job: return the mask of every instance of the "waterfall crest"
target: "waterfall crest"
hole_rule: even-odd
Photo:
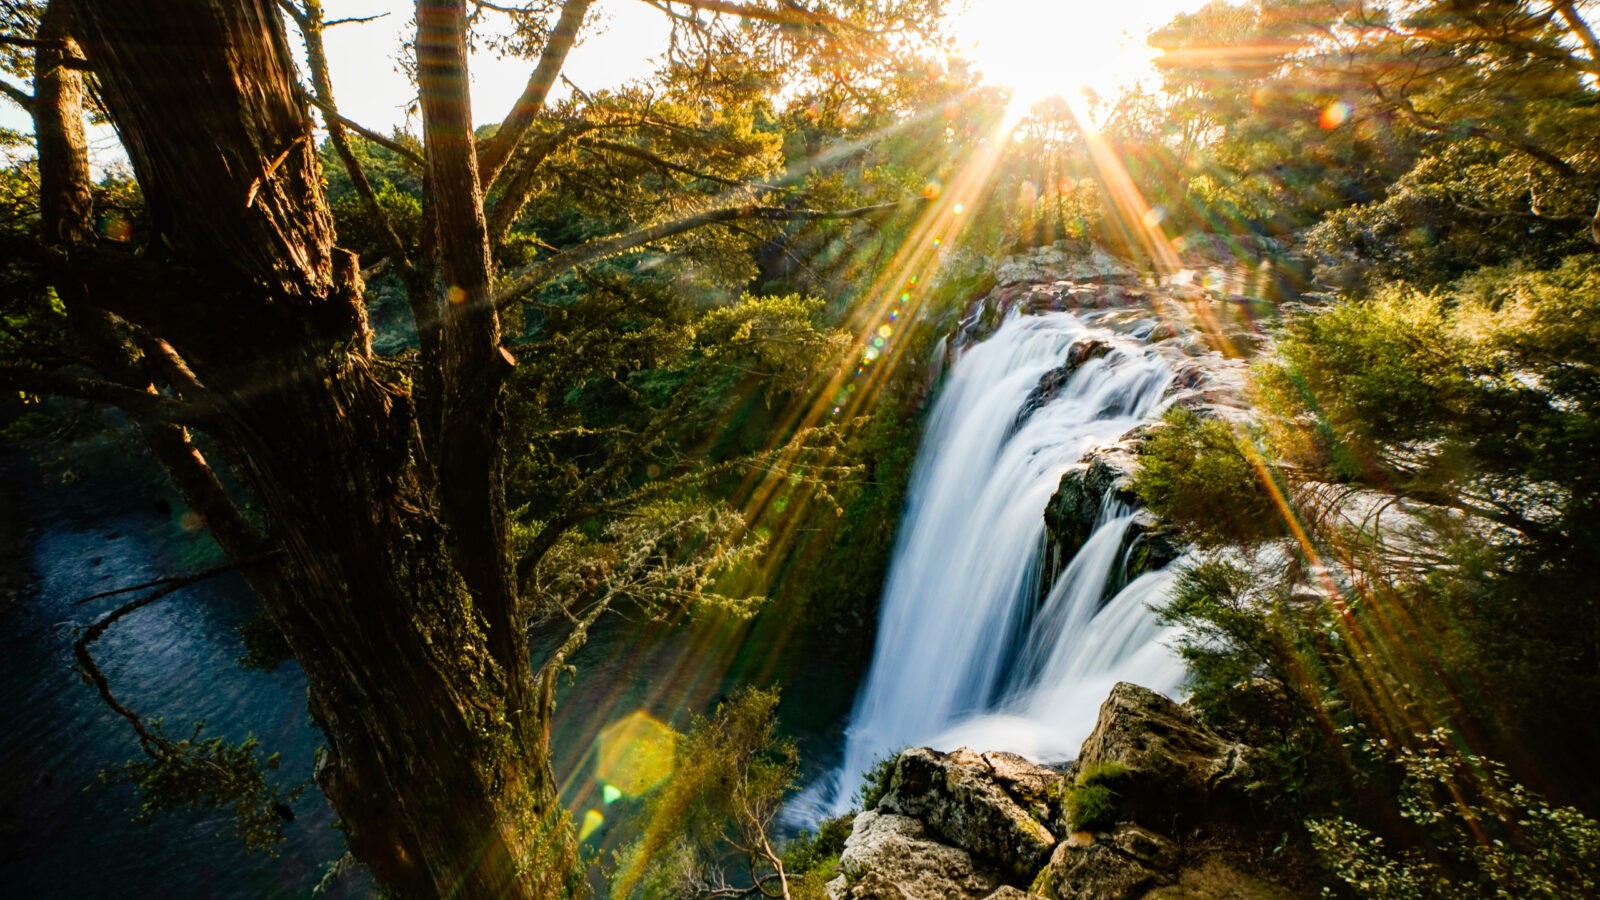
[[[840,776],[806,800],[817,812],[838,813],[848,807],[861,775],[878,758],[907,746],[1008,750],[1042,760],[1070,759],[1093,725],[1096,711],[1114,682],[1127,679],[1169,693],[1180,687],[1183,672],[1147,604],[1159,598],[1173,579],[1167,570],[1144,574],[1106,601],[1106,586],[1116,570],[1133,511],[1108,498],[1095,530],[1039,603],[1045,540],[1043,512],[1064,474],[1091,449],[1111,442],[1159,413],[1173,376],[1161,355],[1065,313],[1010,316],[989,339],[966,349],[953,365],[928,422],[885,587],[872,665],[851,717]],[[1082,363],[1050,393],[1040,394],[1052,373],[1068,361],[1075,342],[1109,342],[1111,351]]]

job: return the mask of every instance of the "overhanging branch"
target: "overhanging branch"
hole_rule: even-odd
[[[573,268],[711,225],[746,220],[783,221],[811,219],[830,220],[858,218],[908,207],[912,203],[899,202],[839,210],[794,209],[753,205],[717,208],[620,235],[595,241],[566,250],[528,268],[497,292],[495,302],[496,308],[503,308],[538,289]]]
[[[211,421],[209,410],[196,404],[94,378],[74,376],[60,371],[49,371],[11,363],[0,367],[0,386],[13,390],[102,403],[112,406],[137,419],[203,427]]]

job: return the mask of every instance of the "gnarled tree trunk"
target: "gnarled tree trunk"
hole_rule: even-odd
[[[448,151],[429,161],[446,275],[469,302],[456,315],[444,304],[443,423],[417,421],[403,379],[371,354],[356,260],[336,247],[319,171],[312,123],[299,95],[281,16],[271,0],[56,0],[99,82],[144,194],[156,235],[139,256],[102,245],[72,261],[83,297],[173,349],[194,377],[177,391],[211,417],[206,424],[267,520],[260,539],[281,563],[251,576],[309,680],[309,709],[330,743],[316,777],[343,820],[351,849],[386,886],[406,896],[553,896],[571,888],[576,851],[548,760],[549,685],[532,671],[512,580],[500,488],[499,392],[506,366],[488,293],[488,261],[467,110],[449,113],[466,96],[429,96],[429,54],[459,54],[459,4],[444,3],[432,34],[422,18],[424,104],[444,105],[429,115],[429,140]],[[418,442],[424,430],[441,436],[440,453],[428,464]],[[88,235],[68,227],[51,238],[87,250]],[[449,243],[458,228],[471,229],[463,247]]]

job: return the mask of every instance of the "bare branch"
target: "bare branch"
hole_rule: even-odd
[[[674,2],[697,10],[730,15],[740,18],[789,25],[833,26],[856,31],[869,31],[864,27],[830,14],[806,9],[796,4],[785,3],[782,10],[723,0],[645,0],[648,4],[676,17],[683,18],[669,8]]]
[[[0,80],[0,94],[11,100],[31,114],[34,108],[34,99],[33,95],[3,80]]]
[[[99,639],[111,625],[123,617],[171,595],[187,585],[170,584],[145,596],[125,604],[98,618],[78,637],[73,646],[74,657],[85,676],[95,687],[107,706],[130,723],[136,732],[141,747],[148,755],[155,756],[164,743],[160,736],[151,732],[141,717],[120,702],[111,689],[109,681],[98,666],[89,650],[90,645]]]
[[[1590,58],[1590,64],[1600,66],[1600,41],[1591,27],[1578,11],[1574,0],[1557,0],[1551,4],[1573,32],[1578,36]]]
[[[125,587],[105,591],[85,596],[71,602],[75,605],[80,605],[103,599],[153,588],[169,588],[176,590],[231,572],[264,562],[276,553],[269,555],[220,565],[188,575],[159,578]]]
[[[523,92],[493,136],[478,154],[479,181],[487,189],[493,186],[513,151],[535,119],[544,108],[550,91],[576,39],[584,17],[593,0],[566,0],[559,17],[547,40],[538,62]]]
[[[410,148],[390,138],[384,136],[338,113],[337,108],[332,108],[311,94],[301,91],[304,100],[335,119],[341,124],[370,142],[391,150],[419,168],[425,167],[425,162],[419,154]]]
[[[0,44],[9,45],[32,49],[56,48],[60,46],[60,42],[50,41],[43,41],[35,39],[19,37],[11,35],[0,34]]]
[[[387,17],[390,14],[386,12],[367,16],[353,17],[348,17],[339,19],[329,20],[322,23],[324,28],[333,27],[346,24],[355,24],[371,22]]]
[[[168,746],[169,742],[151,731],[139,716],[119,701],[112,691],[109,681],[96,663],[89,649],[113,624],[132,613],[168,597],[182,589],[233,570],[263,562],[266,557],[209,569],[192,575],[172,578],[80,599],[77,603],[160,585],[156,590],[100,616],[84,629],[73,644],[74,657],[86,678],[94,685],[107,706],[130,723],[138,736],[141,747],[148,755],[157,756],[159,749]]]

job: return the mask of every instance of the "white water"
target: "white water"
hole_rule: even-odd
[[[1095,530],[1038,606],[1044,542],[1043,512],[1064,473],[1093,448],[1112,441],[1159,413],[1172,373],[1159,355],[1129,342],[1078,369],[1056,397],[1012,432],[1019,411],[1042,375],[1063,364],[1074,341],[1088,336],[1111,339],[1067,313],[1010,317],[991,338],[970,348],[955,362],[929,420],[885,588],[873,664],[854,708],[840,774],[796,801],[798,816],[841,813],[849,804],[863,772],[879,757],[908,746],[1007,750],[1045,761],[1071,758],[1092,727],[1099,706],[1116,680],[1129,680],[1168,694],[1180,688],[1183,671],[1147,604],[1159,598],[1173,577],[1166,571],[1143,575],[1107,602],[1103,594],[1133,512],[1110,501]]]

